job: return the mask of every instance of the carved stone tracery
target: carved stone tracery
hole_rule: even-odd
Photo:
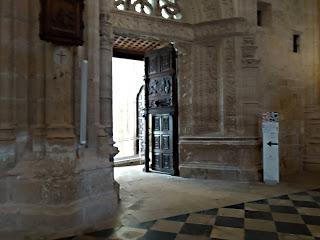
[[[242,64],[243,68],[258,68],[260,63],[260,59],[257,58],[257,50],[258,48],[256,42],[255,36],[251,35],[246,35],[248,36],[243,37],[242,51]]]
[[[173,19],[177,20],[181,19],[182,15],[181,14],[181,10],[176,0],[114,0],[114,5],[116,9],[124,11],[130,11],[137,12],[143,14],[161,17],[169,19]]]

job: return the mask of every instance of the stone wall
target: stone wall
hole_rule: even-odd
[[[256,49],[254,40],[245,30],[241,33],[234,32],[238,37],[218,37],[219,33],[210,41],[206,41],[206,45],[194,45],[192,59],[192,83],[181,82],[181,88],[185,89],[187,84],[192,89],[187,91],[190,95],[180,93],[188,103],[184,105],[184,101],[180,101],[180,170],[181,176],[188,177],[242,180],[259,180],[261,173],[261,160],[257,113],[258,107],[257,95],[251,93],[256,93],[256,84],[253,83],[257,75],[259,61],[254,54],[244,58],[243,50],[248,43],[250,48]],[[235,20],[234,27],[238,23]],[[193,106],[191,111],[189,105]],[[185,117],[188,117],[186,122]]]
[[[241,180],[242,181],[258,181],[261,177],[261,147],[258,124],[259,99],[257,92],[258,87],[256,80],[259,74],[260,61],[257,55],[257,44],[255,34],[251,28],[250,21],[242,16],[244,10],[237,7],[237,2],[229,1],[222,1],[216,5],[212,4],[211,8],[207,6],[200,10],[203,18],[194,26],[195,36],[189,58],[190,66],[180,67],[193,72],[187,74],[192,79],[187,79],[181,71],[183,81],[179,82],[181,88],[188,92],[180,92],[182,98],[179,102],[180,132],[180,170],[181,176],[188,177]],[[220,20],[213,20],[209,13],[212,8],[219,9]],[[184,64],[189,64],[185,60]]]
[[[64,47],[41,41],[39,37],[39,16],[40,10],[39,1],[31,0],[14,1],[4,0],[0,3],[0,92],[0,239],[22,239],[26,237],[37,238],[43,235],[51,238],[86,230],[110,225],[118,204],[118,186],[113,177],[113,166],[111,161],[115,151],[112,146],[112,121],[108,115],[111,110],[111,83],[111,61],[105,61],[112,53],[111,32],[103,32],[101,36],[105,36],[106,46],[100,40],[100,11],[107,11],[107,7],[97,1],[87,1],[84,20],[86,27],[85,36],[86,42],[83,47]],[[88,146],[79,146],[78,141],[79,124],[80,74],[79,64],[82,59],[89,59],[89,124],[88,129],[89,137]],[[59,53],[63,53],[64,58],[59,58]]]
[[[256,166],[257,179],[261,176],[260,119],[261,113],[267,111],[277,111],[281,114],[280,129],[280,141],[281,171],[282,175],[298,172],[303,169],[314,170],[318,169],[318,134],[319,64],[319,18],[317,1],[283,1],[235,1],[230,5],[220,5],[220,16],[234,16],[240,19],[213,31],[208,28],[219,24],[217,20],[210,22],[210,17],[205,18],[208,8],[200,10],[202,17],[196,25],[195,40],[201,39],[201,43],[206,43],[204,54],[209,53],[212,47],[219,48],[219,55],[210,54],[211,61],[209,65],[211,69],[218,69],[214,76],[209,76],[210,69],[205,78],[200,72],[208,60],[199,47],[191,57],[192,80],[186,80],[186,84],[196,91],[204,84],[210,84],[206,90],[210,91],[210,86],[218,86],[218,92],[195,94],[182,83],[182,88],[188,91],[181,94],[187,103],[198,106],[192,111],[182,104],[180,126],[182,130],[180,137],[180,157],[181,175],[190,176],[207,177],[209,169],[212,173],[211,177],[229,178],[227,173],[230,168],[230,177],[235,179],[233,172],[237,172],[241,179],[254,179],[243,169],[233,167],[241,159],[248,162],[240,152],[230,165],[228,160],[233,159],[228,137],[232,137],[235,145],[252,140],[257,141],[250,156],[255,156],[256,160],[249,160],[250,164],[241,166]],[[262,27],[257,27],[257,11],[261,5],[271,11],[267,15]],[[293,54],[293,34],[301,34],[301,51]],[[204,131],[196,128],[202,123],[206,123]],[[210,127],[215,125],[217,118],[219,128],[214,131]],[[206,108],[210,111],[211,117],[201,110]],[[223,7],[231,14],[223,15]],[[225,152],[221,153],[222,146],[226,146]],[[210,16],[214,19],[219,14],[214,14]],[[196,104],[202,100],[201,108]],[[230,10],[230,6],[234,6],[234,10]],[[199,31],[199,25],[204,29]],[[208,99],[205,103],[202,99]],[[223,167],[219,165],[224,162]],[[215,147],[219,148],[214,152]],[[243,24],[239,23],[244,20]]]
[[[280,114],[280,139],[281,165],[282,173],[286,174],[303,170],[304,157],[308,160],[309,156],[305,156],[306,137],[306,133],[314,130],[308,129],[312,125],[305,125],[310,114],[310,104],[313,105],[317,99],[316,85],[319,74],[318,69],[320,57],[319,54],[319,25],[318,1],[309,1],[298,0],[294,1],[264,1],[269,4],[272,11],[268,21],[257,28],[257,37],[259,49],[259,56],[261,59],[261,72],[259,80],[261,103],[261,111],[278,111]],[[293,52],[293,34],[300,34],[300,49],[297,54]]]
[[[305,135],[306,143],[305,154],[304,169],[310,171],[320,171],[320,140],[319,142],[320,136],[320,96],[319,92],[320,88],[320,84],[319,63],[315,57],[315,64],[313,73],[315,81],[310,83],[308,88],[307,95],[307,101],[308,105],[305,111]],[[310,15],[311,19],[318,19],[318,22],[320,22],[320,16],[319,12],[320,8],[320,4],[318,4],[318,11],[315,7],[312,12],[314,13]],[[315,25],[314,29],[314,38],[320,37],[320,29],[318,25],[318,31]],[[320,54],[320,49],[318,45],[318,54]]]

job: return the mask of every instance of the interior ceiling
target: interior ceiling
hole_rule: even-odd
[[[134,37],[129,36],[125,36],[115,35],[114,37],[114,41],[113,45],[115,56],[122,57],[126,57],[121,55],[126,55],[130,58],[131,55],[134,58],[143,58],[146,52],[166,46],[169,43],[155,40],[152,40]]]

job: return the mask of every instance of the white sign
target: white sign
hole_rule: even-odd
[[[87,142],[87,105],[88,85],[88,62],[87,60],[83,60],[81,66],[81,93],[80,122],[80,143],[81,145],[85,145]]]
[[[279,117],[278,113],[274,112],[268,112],[263,114],[262,123],[263,145],[263,178],[265,183],[270,184],[275,184],[279,183],[280,179],[279,148]]]

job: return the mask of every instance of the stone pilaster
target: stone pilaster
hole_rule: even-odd
[[[237,38],[236,45],[238,50],[236,60],[237,58],[236,78],[237,76],[237,94],[238,98],[236,102],[237,110],[237,133],[241,136],[253,136],[258,137],[260,134],[259,123],[261,114],[261,106],[259,96],[261,93],[259,88],[260,80],[259,76],[260,72],[260,60],[257,55],[257,51],[258,47],[256,41],[256,34],[249,34],[242,37]]]
[[[223,95],[224,99],[223,100],[224,112],[223,127],[223,131],[225,135],[235,135],[236,133],[237,116],[236,103],[237,99],[236,90],[236,83],[237,85],[235,73],[236,63],[236,49],[235,38],[228,38],[224,40],[223,47],[222,71],[223,85]]]
[[[192,102],[193,130],[193,134],[201,135],[206,134],[217,134],[220,132],[219,119],[220,114],[219,111],[219,94],[218,90],[219,70],[219,51],[220,43],[214,41],[211,45],[201,44],[195,44],[193,50],[193,56],[196,64],[193,65],[194,71],[192,94],[193,98]]]
[[[29,11],[28,4],[29,0],[23,0],[19,2],[13,1],[13,33],[14,37],[12,43],[14,48],[13,55],[13,81],[16,86],[15,90],[16,94],[16,115],[17,127],[19,132],[26,132],[28,127],[28,77],[29,67],[28,65],[29,59]]]
[[[99,49],[100,51],[99,26],[99,15],[100,11],[99,6],[99,1],[87,1],[86,5],[87,19],[86,18],[87,24],[91,28],[85,28],[86,30],[87,40],[86,45],[87,57],[89,64],[89,71],[88,94],[88,144],[89,148],[94,148],[98,146],[97,139],[99,129],[100,111],[99,97],[100,95],[100,56]]]
[[[63,47],[57,46],[47,43],[46,46],[46,116],[47,133],[48,139],[55,138],[74,138],[73,119],[73,84],[74,78],[73,74],[74,58],[74,47]]]
[[[46,42],[45,57],[46,57],[45,68],[46,72],[45,77],[45,86],[46,103],[45,107],[46,111],[46,134],[47,138],[46,153],[46,159],[50,159],[54,161],[66,160],[70,164],[74,165],[76,147],[75,142],[75,138],[73,122],[73,85],[74,77],[73,79],[74,49],[71,47],[64,47],[56,46]]]
[[[0,149],[0,172],[5,169],[14,165],[15,161],[15,156],[16,148],[15,150],[16,128],[16,104],[15,100],[16,94],[16,88],[14,70],[14,46],[12,43],[14,39],[14,28],[15,22],[13,19],[13,1],[0,1],[0,33],[1,31],[0,40],[0,95]]]
[[[15,85],[15,93],[16,97],[15,104],[15,113],[17,126],[16,157],[18,161],[24,159],[26,149],[28,149],[29,136],[28,105],[28,91],[29,63],[29,17],[29,0],[23,0],[19,2],[13,1],[13,34],[14,36],[12,44],[14,48],[13,55],[13,81]]]
[[[29,50],[29,87],[28,85],[29,93],[29,104],[28,108],[29,112],[29,122],[31,130],[32,136],[32,152],[40,155],[44,155],[45,116],[45,43],[39,39],[39,23],[40,1],[30,3],[29,7],[30,15],[30,27],[29,25],[30,33],[30,42],[31,42]]]
[[[179,131],[180,135],[184,136],[192,134],[193,126],[192,109],[190,106],[193,102],[192,92],[194,83],[193,78],[193,69],[194,59],[192,53],[193,44],[186,42],[179,42],[175,44],[178,57],[177,58],[177,66],[178,72],[177,70],[178,87],[179,91],[178,92],[179,114]]]
[[[101,0],[100,3],[100,97],[99,101],[100,105],[100,119],[99,142],[99,153],[101,157],[106,158],[112,161],[113,156],[117,153],[117,149],[113,145],[114,143],[112,137],[113,128],[112,99],[112,72],[113,42],[113,31],[112,24],[110,21],[110,9],[111,11],[110,1]]]

